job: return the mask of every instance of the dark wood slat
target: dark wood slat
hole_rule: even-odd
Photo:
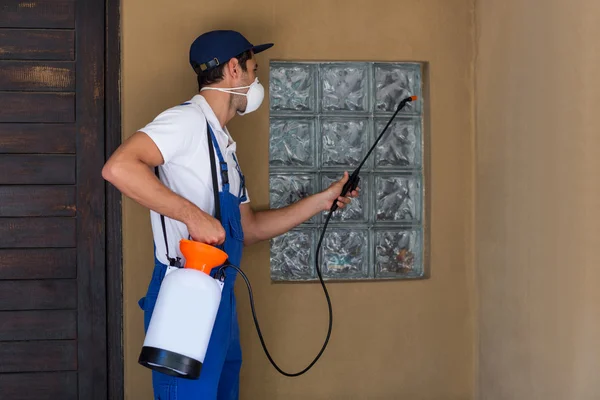
[[[73,62],[51,62],[29,61],[0,61],[0,90],[17,91],[60,91],[67,92],[75,90],[75,67]]]
[[[75,193],[75,186],[11,186],[0,186],[0,217],[27,217],[50,216],[76,216]]]
[[[105,238],[105,185],[99,172],[104,164],[105,101],[104,90],[105,54],[104,41],[106,33],[105,28],[105,3],[94,0],[78,0],[76,20],[77,42],[77,67],[76,71],[77,99],[76,109],[78,138],[77,145],[77,203],[78,207],[77,226],[78,237],[77,246],[78,270],[78,322],[79,398],[90,400],[104,400],[108,397],[107,356],[106,264],[105,243],[96,238]],[[94,363],[88,362],[92,358]]]
[[[21,280],[17,281],[0,281],[0,310],[5,311],[30,310],[43,310],[74,309],[77,305],[77,284],[76,280],[40,280],[36,281]]]
[[[74,31],[60,30],[43,30],[21,29],[0,29],[0,59],[17,60],[58,60],[73,61],[75,52],[74,49],[75,38]]]
[[[0,184],[72,184],[76,183],[75,157],[70,155],[0,155]]]
[[[107,204],[106,227],[106,241],[107,263],[106,268],[108,325],[106,330],[108,335],[108,378],[109,386],[108,399],[115,400],[124,400],[124,375],[123,334],[123,297],[122,220],[121,193],[112,185],[106,185],[106,200]],[[121,69],[120,54],[120,0],[107,0],[106,27],[106,73],[105,82],[106,104],[105,155],[107,159],[121,143],[121,126],[120,73]]]
[[[2,395],[1,399],[12,400],[77,400],[77,372],[50,372],[48,373],[24,373],[0,374],[0,392]]]
[[[77,242],[76,237],[76,222],[75,218],[0,218],[0,248],[65,247],[75,247]],[[99,235],[93,240],[99,240]]]
[[[46,310],[44,311],[8,311],[0,312],[0,341],[48,340],[55,340],[76,339],[76,310]]]
[[[7,28],[73,28],[75,23],[75,7],[74,0],[0,0],[0,27]]]
[[[34,123],[38,122],[57,123],[74,122],[75,118],[74,112],[75,110],[74,106],[75,96],[73,93],[39,93],[17,92],[0,92],[0,122],[9,122]]]
[[[43,341],[21,342],[0,342],[0,373],[11,372],[29,372],[62,371],[71,371],[77,369],[77,343],[73,340],[66,340],[62,341]]]
[[[48,248],[46,249],[0,249],[0,279],[70,279],[76,277],[76,250],[73,248],[64,248],[56,249]]]
[[[51,153],[74,154],[76,145],[76,124],[0,124],[0,153]]]

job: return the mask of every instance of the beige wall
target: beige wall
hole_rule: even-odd
[[[245,361],[242,377],[242,399],[412,399],[472,399],[474,322],[472,264],[472,228],[473,46],[473,0],[282,1],[275,0],[196,2],[174,2],[170,0],[129,0],[123,2],[123,125],[125,138],[164,109],[187,99],[194,94],[195,81],[187,62],[187,48],[196,35],[208,29],[231,28],[243,31],[253,42],[276,41],[276,47],[259,57],[261,81],[268,82],[268,59],[333,60],[413,60],[430,62],[431,149],[431,279],[417,282],[351,283],[330,285],[336,323],[330,345],[320,363],[306,376],[292,379],[279,376],[264,357],[253,326],[245,288],[239,283],[240,320]],[[270,284],[268,242],[246,249],[243,266],[251,278],[263,331],[274,356],[287,371],[303,368],[320,348],[326,329],[326,304],[318,284],[278,285]],[[150,373],[135,363],[143,339],[142,314],[135,302],[144,294],[153,264],[152,247],[147,211],[127,200],[124,205],[126,398],[133,400],[150,398]],[[266,103],[256,114],[235,120],[229,127],[239,144],[239,158],[246,173],[254,206],[260,208],[268,206],[268,108]]]
[[[599,312],[600,250],[600,187],[598,183],[600,134],[600,55],[598,44],[600,33],[600,3],[596,0],[479,0],[477,12],[478,46],[477,66],[476,237],[480,332],[479,363],[479,391],[481,400],[592,400],[600,397],[600,316]]]

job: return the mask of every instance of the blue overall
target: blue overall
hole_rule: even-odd
[[[237,400],[239,396],[239,376],[242,360],[234,287],[237,271],[232,268],[225,270],[226,276],[220,305],[199,380],[191,380],[169,376],[152,370],[152,377],[155,400]],[[207,124],[218,158],[223,182],[219,197],[221,208],[221,221],[226,234],[226,239],[222,248],[228,255],[229,262],[239,267],[241,259],[243,246],[243,232],[239,207],[241,202],[245,200],[244,178],[236,158],[237,169],[241,179],[240,190],[237,196],[230,193],[227,175],[227,166],[212,130]],[[139,303],[144,312],[144,326],[147,331],[161,283],[165,275],[167,267],[155,258],[155,269],[145,297]],[[210,275],[215,276],[217,268]]]

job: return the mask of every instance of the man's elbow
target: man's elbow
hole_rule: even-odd
[[[247,247],[260,242],[262,241],[261,234],[259,230],[257,229],[258,227],[255,223],[244,229],[244,246]]]
[[[255,243],[256,243],[254,232],[249,229],[244,229],[244,237],[243,241],[244,247],[247,247]]]
[[[245,234],[244,241],[244,247],[247,247],[259,242],[261,241],[256,238],[257,237],[251,236],[246,236]]]
[[[112,164],[111,166],[110,162],[107,162],[103,167],[101,172],[102,176],[103,179],[109,182],[111,182],[113,177]]]
[[[115,185],[123,175],[124,169],[121,163],[113,159],[109,159],[104,166],[102,170],[102,177],[107,181]]]

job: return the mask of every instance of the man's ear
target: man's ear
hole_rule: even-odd
[[[238,78],[242,71],[241,72],[241,67],[238,60],[234,57],[234,58],[230,59],[226,67],[227,72],[230,77],[234,80]]]

